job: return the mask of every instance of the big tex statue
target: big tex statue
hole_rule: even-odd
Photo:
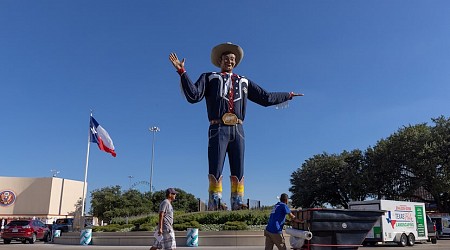
[[[210,124],[209,129],[208,157],[209,167],[209,193],[208,210],[216,210],[221,206],[220,201],[222,197],[222,173],[225,157],[227,153],[230,165],[231,197],[231,207],[233,211],[245,208],[244,195],[244,144],[245,140],[243,126],[245,116],[247,99],[263,106],[270,106],[284,103],[296,96],[303,96],[292,92],[268,92],[246,77],[233,73],[233,69],[240,63],[244,55],[243,49],[237,45],[229,43],[216,45],[211,51],[211,63],[220,68],[220,72],[213,72],[203,73],[195,83],[191,81],[185,69],[185,59],[179,60],[175,52],[169,55],[170,60],[180,76],[182,90],[188,102],[193,103],[199,102],[204,98],[206,99],[208,119]]]

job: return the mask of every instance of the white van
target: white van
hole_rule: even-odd
[[[450,235],[450,217],[446,216],[434,215],[430,215],[431,219],[435,222],[436,227],[436,231],[437,231],[439,236],[446,235]]]

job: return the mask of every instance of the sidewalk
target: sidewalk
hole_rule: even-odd
[[[27,250],[31,249],[36,250],[149,250],[151,246],[101,246],[91,245],[87,246],[79,245],[67,245],[45,244],[42,242],[38,242],[32,245],[28,244],[21,244],[20,242],[16,242],[6,245],[0,241],[0,250]],[[234,250],[249,250],[264,249],[264,246],[236,246],[238,247],[230,246],[202,246],[197,247],[177,247],[176,250],[225,250],[229,249]]]

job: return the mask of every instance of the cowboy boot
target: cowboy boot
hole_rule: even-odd
[[[208,176],[209,182],[209,190],[208,188],[209,193],[208,210],[211,211],[215,210],[219,210],[220,206],[221,206],[220,201],[222,198],[222,176],[217,180],[214,175],[209,174]]]
[[[230,176],[231,186],[231,209],[234,210],[238,210],[242,209],[247,208],[247,205],[245,204],[243,196],[244,196],[244,177],[239,181],[237,177],[238,176]]]

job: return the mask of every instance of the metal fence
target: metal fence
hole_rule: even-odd
[[[256,210],[262,209],[261,205],[261,201],[259,200],[246,199],[246,208],[243,209]],[[215,208],[211,210],[214,211],[227,210],[232,209],[230,208],[229,208],[225,202],[224,204],[220,198],[219,200],[219,205]],[[208,207],[207,202],[204,202],[199,199],[198,200],[198,211],[208,211]]]

